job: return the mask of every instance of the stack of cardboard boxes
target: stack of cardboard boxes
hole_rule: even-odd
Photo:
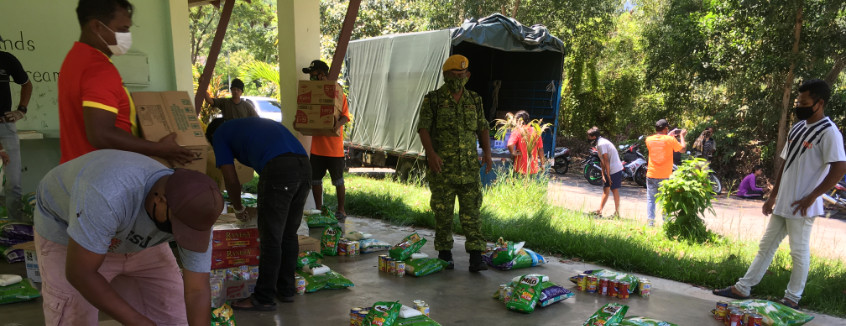
[[[334,127],[335,122],[342,112],[344,101],[343,93],[341,87],[335,80],[329,81],[309,81],[301,80],[298,85],[297,108],[294,124],[295,129],[305,135],[318,136],[340,136],[336,131]]]
[[[172,133],[176,133],[176,143],[190,150],[194,157],[193,161],[185,165],[173,164],[160,158],[153,157],[168,167],[191,169],[205,173],[207,160],[210,147],[205,137],[204,131],[191,100],[186,92],[172,91],[164,92],[136,92],[132,93],[142,134],[145,139],[156,142]]]

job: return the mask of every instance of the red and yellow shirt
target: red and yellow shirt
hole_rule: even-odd
[[[58,95],[60,134],[61,164],[97,149],[88,140],[86,133],[83,115],[83,107],[89,107],[103,110],[117,114],[115,126],[137,136],[139,135],[136,116],[135,107],[118,71],[109,58],[105,54],[89,45],[76,41],[66,56],[60,70],[58,84]]]
[[[344,157],[343,140],[344,129],[343,125],[340,129],[341,136],[313,136],[311,146],[311,154],[330,157]],[[348,104],[346,95],[343,95],[343,106],[341,115],[347,117],[349,120]]]

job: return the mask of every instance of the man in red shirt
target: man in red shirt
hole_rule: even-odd
[[[669,123],[664,119],[660,119],[655,123],[656,133],[646,138],[646,144],[648,151],[647,186],[647,214],[649,226],[654,226],[655,212],[655,197],[661,182],[669,178],[673,171],[673,153],[681,151],[685,148],[685,137],[688,131],[684,129],[680,131],[680,142],[676,140],[674,132],[673,136],[669,134]]]
[[[347,217],[344,209],[345,199],[345,189],[343,177],[344,161],[343,136],[344,131],[343,127],[349,120],[348,105],[344,94],[342,113],[335,122],[335,127],[339,132],[340,136],[312,136],[310,162],[312,169],[312,189],[316,207],[320,209],[323,203],[322,199],[323,193],[322,180],[328,170],[332,183],[336,187],[337,207],[336,215],[341,222]],[[302,69],[303,73],[308,73],[311,80],[328,80],[329,67],[325,62],[318,60],[313,60],[309,67]]]
[[[75,43],[62,64],[58,82],[61,164],[97,149],[117,149],[135,152],[151,156],[157,156],[170,161],[183,164],[192,161],[191,152],[175,143],[175,132],[154,143],[139,137],[135,107],[118,71],[110,60],[110,56],[124,54],[131,45],[132,5],[126,0],[80,0],[76,11],[81,29],[79,41]]]

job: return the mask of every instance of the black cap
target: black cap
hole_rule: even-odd
[[[242,91],[244,91],[244,82],[237,78],[233,80],[232,81],[230,85],[230,89],[235,88],[237,88],[241,90]]]
[[[669,127],[669,123],[664,119],[659,119],[655,124],[656,130],[662,130]]]
[[[310,64],[310,66],[306,68],[302,68],[302,72],[307,74],[313,71],[323,71],[328,72],[330,68],[329,67],[326,63],[320,60],[313,60]]]

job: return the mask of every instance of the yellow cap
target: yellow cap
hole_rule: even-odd
[[[469,60],[463,55],[456,54],[449,57],[448,58],[443,65],[442,68],[443,71],[456,70],[463,70],[469,68]]]

